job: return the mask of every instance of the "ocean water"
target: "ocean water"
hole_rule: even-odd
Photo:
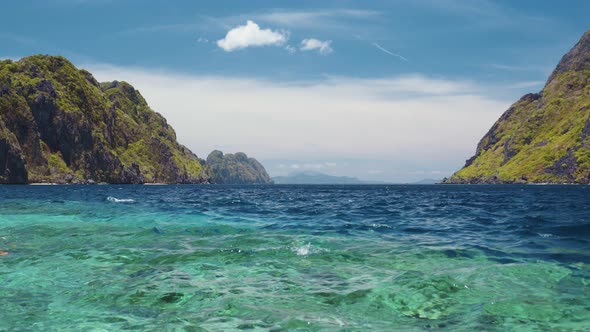
[[[0,186],[0,331],[108,331],[127,330],[170,331],[432,331],[590,331],[590,186],[127,186],[108,185],[102,186]]]

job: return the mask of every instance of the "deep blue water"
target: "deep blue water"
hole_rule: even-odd
[[[0,186],[0,252],[0,324],[0,330],[235,330],[523,330],[588,330],[590,319],[590,186],[453,186],[449,185],[335,186]]]

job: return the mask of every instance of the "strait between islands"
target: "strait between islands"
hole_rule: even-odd
[[[259,162],[241,153],[223,155],[222,151],[213,151],[205,161],[199,158],[187,148],[177,142],[175,131],[161,115],[151,110],[139,92],[126,82],[115,82],[98,83],[89,71],[78,69],[62,56],[34,55],[14,62],[10,60],[0,61],[0,184],[47,183],[195,183],[267,184],[273,181]],[[465,166],[442,183],[455,184],[564,183],[590,184],[590,30],[580,40],[561,60],[551,75],[542,91],[525,95],[508,109],[479,142],[475,155],[466,162]]]

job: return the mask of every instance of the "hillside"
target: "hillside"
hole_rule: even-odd
[[[207,182],[202,160],[176,141],[176,134],[161,115],[151,110],[139,92],[125,82],[112,82],[99,84],[89,72],[78,69],[64,57],[39,55],[27,57],[15,62],[8,60],[0,61],[0,183],[22,183],[41,182],[64,183],[91,183],[96,182],[119,183],[140,183],[149,182],[172,183],[196,183]]]
[[[467,161],[464,167],[448,179],[444,183],[590,183],[590,31],[587,31],[573,49],[562,58],[541,92],[525,95],[508,109],[492,127],[479,143],[475,155]]]
[[[250,158],[245,154],[240,152],[233,154],[224,154],[220,151],[216,150],[209,154],[206,161],[207,169],[211,182],[217,184],[272,184],[272,180],[262,165],[255,158]]]

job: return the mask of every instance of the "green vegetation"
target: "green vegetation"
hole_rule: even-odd
[[[89,72],[78,69],[63,57],[38,55],[24,58],[15,62],[8,60],[0,61],[0,183],[52,182],[63,183],[105,182],[114,183],[136,183],[151,182],[174,183],[195,183],[208,182],[202,161],[189,150],[176,142],[176,134],[161,115],[151,110],[140,93],[127,83],[118,81],[99,84]]]
[[[246,154],[239,152],[235,154],[224,154],[220,151],[215,150],[209,154],[206,162],[211,181],[218,184],[269,184],[273,182],[262,165],[255,158],[249,158]]]
[[[446,180],[447,183],[590,183],[590,30],[571,51],[565,55],[549,79],[543,90],[537,94],[529,94],[523,97],[506,111],[479,143],[475,156],[468,160],[465,167]]]

